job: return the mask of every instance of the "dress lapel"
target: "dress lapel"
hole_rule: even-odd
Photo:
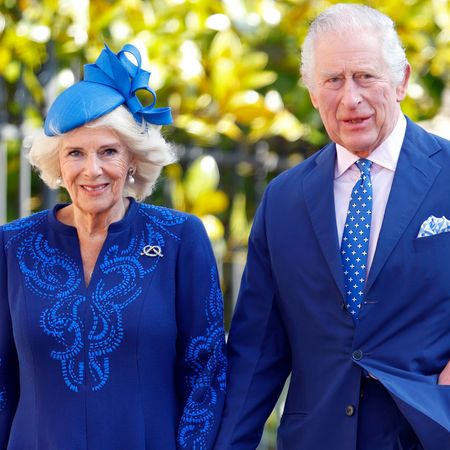
[[[305,179],[303,189],[306,204],[317,239],[330,270],[343,299],[345,298],[344,285],[344,275],[342,270],[337,230],[335,211],[333,186],[336,151],[334,144],[328,144],[318,156],[316,160],[316,166],[308,175]]]
[[[366,290],[370,289],[388,258],[414,216],[421,204],[424,200],[441,168],[431,160],[430,156],[440,150],[438,143],[426,132],[408,120],[408,124],[404,142],[400,154],[379,237],[371,269],[367,281]]]

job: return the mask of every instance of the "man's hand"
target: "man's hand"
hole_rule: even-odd
[[[450,361],[449,361],[446,366],[443,370],[439,376],[438,380],[438,384],[441,385],[450,385]]]

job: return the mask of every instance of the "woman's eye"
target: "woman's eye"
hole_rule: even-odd
[[[113,148],[108,148],[104,150],[103,151],[103,155],[108,156],[112,156],[118,153],[117,149]]]
[[[70,150],[72,151],[68,152],[68,156],[71,157],[77,157],[81,155],[81,152],[78,150]]]

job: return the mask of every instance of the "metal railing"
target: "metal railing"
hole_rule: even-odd
[[[8,143],[15,142],[23,142],[24,136],[20,128],[14,125],[8,124],[0,127],[0,224],[7,222],[8,182]],[[19,166],[19,196],[18,201],[20,218],[30,214],[31,168],[25,156],[25,149],[21,146]]]

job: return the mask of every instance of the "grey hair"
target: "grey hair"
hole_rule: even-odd
[[[122,105],[109,113],[83,126],[90,128],[108,128],[114,131],[126,146],[135,161],[136,169],[133,175],[136,183],[130,184],[128,178],[125,185],[125,195],[130,195],[139,201],[144,199],[151,194],[163,167],[176,161],[176,156],[172,145],[167,142],[162,135],[160,126],[137,123],[129,111]],[[50,137],[41,132],[34,138],[27,156],[30,163],[38,172],[43,181],[51,188],[56,190],[59,186],[57,181],[61,174],[58,159],[58,155],[63,139],[69,132]]]
[[[365,33],[369,30],[379,36],[382,53],[391,73],[392,80],[395,86],[401,85],[408,63],[404,49],[396,32],[394,23],[389,17],[374,9],[364,5],[339,3],[330,7],[320,14],[312,23],[303,44],[301,56],[301,73],[303,81],[308,89],[314,89],[315,52],[315,48],[318,37],[323,33],[330,32],[336,32],[339,36],[344,38],[349,31],[356,31]]]

